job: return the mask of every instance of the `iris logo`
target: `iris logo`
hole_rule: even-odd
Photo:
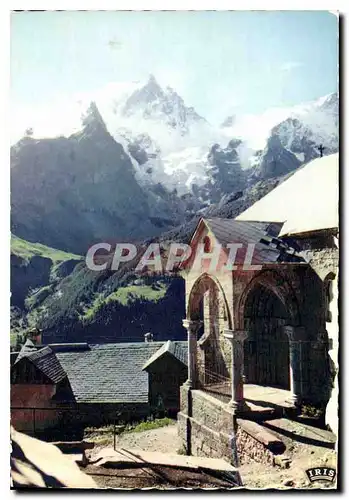
[[[336,470],[332,468],[322,467],[318,467],[316,468],[311,468],[307,470],[306,469],[306,473],[310,482],[321,481],[334,482],[334,480],[336,476]]]

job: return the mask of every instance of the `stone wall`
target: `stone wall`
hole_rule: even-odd
[[[333,238],[333,248],[308,251],[308,257],[312,268],[324,283],[329,277],[329,294],[327,307],[325,328],[328,344],[328,357],[330,373],[331,377],[330,398],[326,408],[326,422],[334,433],[338,436],[338,421],[339,403],[338,399],[339,395],[338,386],[338,359],[339,337],[339,313],[338,309],[339,289],[338,291],[339,279],[338,273],[339,269],[339,247],[337,238]]]
[[[227,408],[227,404],[208,394],[202,391],[196,390],[192,390],[192,417],[209,428],[216,430],[224,429],[226,433],[233,432],[233,415]]]
[[[188,391],[187,386],[182,386],[181,391],[181,412],[177,415],[179,437],[181,438],[182,446],[189,454],[200,456],[223,458],[236,465],[237,460],[234,440],[233,435],[233,416],[224,403],[209,395],[201,391],[197,390]]]
[[[329,304],[331,316],[331,321],[326,323],[326,327],[330,344],[329,354],[334,373],[332,392],[326,410],[326,422],[337,437],[338,437],[338,429],[339,425],[338,421],[339,415],[339,399],[338,376],[338,360],[339,336],[338,313],[338,273],[332,284],[332,295],[330,304]]]
[[[283,453],[286,448],[284,443],[262,426],[252,421],[237,419],[236,445],[240,464],[252,461],[251,459],[257,462],[274,465],[275,456]]]
[[[195,456],[200,456],[218,458],[223,458],[230,462],[234,463],[232,445],[230,436],[223,432],[219,432],[209,428],[195,419],[180,412],[177,416],[179,435],[181,439],[182,448],[186,450],[188,454]]]
[[[222,458],[236,466],[252,460],[273,465],[275,455],[282,454],[285,450],[285,445],[273,434],[255,422],[236,418],[234,425],[234,417],[227,405],[210,395],[198,390],[189,391],[184,385],[181,389],[181,411],[177,417],[179,435],[182,447],[189,455]]]
[[[239,460],[239,465],[251,462],[251,459],[257,462],[273,465],[274,461],[273,459],[274,455],[261,443],[252,437],[242,429],[238,427],[236,435],[236,441],[237,449]]]
[[[338,307],[338,286],[339,252],[337,239],[332,236],[332,248],[328,248],[312,249],[307,251],[307,257],[310,266],[319,278],[323,284],[323,288],[324,294],[326,289],[326,282],[329,278],[331,282],[331,296],[327,302],[326,297],[324,297],[323,317],[323,326],[318,336],[317,343],[311,347],[315,347],[312,353],[319,353],[318,357],[319,361],[316,365],[315,361],[310,366],[314,367],[315,372],[310,375],[311,386],[313,393],[313,399],[316,394],[321,401],[327,402],[326,421],[330,426],[334,433],[338,433],[338,350],[339,330]],[[325,364],[323,361],[325,356]]]

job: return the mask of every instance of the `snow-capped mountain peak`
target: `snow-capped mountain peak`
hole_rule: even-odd
[[[132,113],[135,109],[149,105],[155,102],[160,101],[165,98],[165,93],[158,83],[153,75],[150,75],[148,80],[145,85],[133,91],[124,104],[123,109],[124,114]]]
[[[92,95],[79,96],[75,103],[65,108],[59,107],[57,115],[51,112],[47,119],[40,117],[38,127],[34,120],[26,124],[34,130],[33,137],[67,136],[84,128],[85,132],[98,129],[101,133],[107,132],[121,145],[131,160],[139,184],[149,186],[161,184],[170,191],[176,190],[178,195],[193,194],[208,203],[228,191],[242,186],[251,170],[261,177],[265,171],[269,176],[285,169],[289,171],[319,154],[318,145],[323,144],[326,155],[338,148],[338,94],[330,94],[311,102],[288,108],[275,108],[258,115],[228,116],[219,127],[214,127],[192,107],[170,86],[162,87],[152,74],[144,81],[120,82],[111,83]]]
[[[233,122],[228,116],[223,122],[221,128],[222,132],[228,137],[238,137],[244,140],[245,144],[251,148],[256,150],[260,150],[264,148],[271,133],[274,128],[283,122],[291,118],[299,120],[303,125],[318,131],[317,136],[317,140],[331,141],[334,134],[338,134],[338,93],[332,93],[315,100],[288,107],[280,107],[270,108],[259,114],[251,114],[235,115]]]
[[[128,95],[122,94],[122,98],[120,101],[120,94],[113,98],[113,103],[112,107],[114,115],[112,124],[112,117],[109,115],[110,127],[118,128],[123,121],[122,128],[129,128],[127,122],[130,121],[134,131],[135,121],[144,126],[143,120],[146,120],[146,126],[158,125],[165,127],[172,136],[172,140],[176,141],[176,134],[181,136],[190,135],[191,129],[196,126],[196,122],[207,123],[205,119],[198,114],[192,107],[187,107],[182,98],[170,87],[162,88],[153,75],[150,75],[148,80],[143,84],[139,82],[136,88],[130,85]],[[128,87],[124,84],[123,88],[124,90]],[[174,150],[177,146],[174,143]],[[158,139],[154,136],[154,140]]]

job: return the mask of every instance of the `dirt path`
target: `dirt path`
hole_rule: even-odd
[[[263,464],[252,461],[242,464],[239,469],[243,483],[248,488],[256,488],[260,489],[271,488],[318,488],[322,486],[317,483],[310,485],[308,480],[305,474],[305,470],[313,466],[323,466],[336,467],[336,455],[334,451],[321,447],[292,441],[286,439],[287,445],[287,454],[292,460],[290,468],[284,469]],[[138,449],[146,451],[157,451],[165,453],[177,453],[181,445],[177,432],[177,425],[175,424],[157,429],[141,432],[135,432],[125,433],[117,437],[116,447]],[[93,453],[98,453],[96,452],[104,446],[96,446]]]
[[[306,469],[315,466],[323,466],[336,467],[336,456],[334,450],[327,450],[320,447],[303,445],[295,447],[292,457],[292,461],[289,469],[284,469],[264,464],[260,464],[253,461],[241,465],[239,469],[243,483],[248,488],[256,488],[260,489],[271,488],[283,489],[288,488],[294,489],[295,488],[317,488],[330,487],[330,484],[324,484],[316,483],[310,484],[305,473]]]
[[[158,489],[189,488],[197,489],[214,488],[231,488],[232,484],[202,471],[198,471],[178,470],[171,467],[158,466],[146,467],[139,469],[135,468],[123,469],[109,469],[89,465],[85,470],[95,481],[100,488],[125,488],[130,489],[137,488],[154,488]],[[116,446],[120,448],[166,453],[177,453],[180,447],[180,441],[177,432],[177,425],[173,424],[162,428],[141,432],[133,432],[125,433],[117,437]],[[92,456],[97,455],[99,450],[109,445],[104,444],[96,446],[93,450]],[[112,440],[110,444],[112,447]]]
[[[160,466],[145,466],[141,468],[136,468],[132,467],[126,468],[108,468],[89,465],[83,470],[90,476],[91,476],[99,488],[115,489],[119,488],[126,489],[130,489],[151,488],[163,490],[168,490],[180,488],[201,489],[229,489],[235,487],[232,483],[227,481],[223,478],[218,478],[208,472],[180,469],[176,469],[172,467]]]
[[[166,453],[177,453],[180,447],[180,440],[177,433],[177,425],[175,424],[157,429],[141,432],[126,433],[120,436],[117,442],[117,447],[140,449],[146,451],[156,451]]]

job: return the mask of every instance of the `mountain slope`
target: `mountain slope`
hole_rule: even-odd
[[[254,176],[260,178],[266,178],[287,173],[320,156],[321,152],[326,155],[338,152],[339,144],[338,118],[339,114],[339,106],[338,95],[334,93],[306,105],[296,107],[289,117],[274,126],[271,130],[264,149],[252,158],[251,163],[254,168]]]
[[[45,278],[37,284],[35,275],[31,277],[24,296],[21,287],[23,276],[13,272],[13,301],[18,305],[12,316],[13,330],[21,334],[28,327],[36,326],[43,330],[46,341],[89,341],[93,342],[142,341],[145,333],[150,330],[157,339],[177,339],[186,338],[182,325],[182,320],[185,315],[185,298],[184,279],[174,276],[141,276],[133,271],[135,264],[122,266],[118,271],[93,272],[87,268],[85,262],[75,262],[74,268],[57,279],[50,280],[50,265],[47,266]],[[202,212],[202,216],[233,218],[266,194],[285,178],[281,177],[260,182],[245,191],[225,196],[218,204],[213,205]],[[188,222],[155,238],[166,250],[169,241],[188,243],[198,221],[199,214]]]
[[[77,264],[82,261],[82,256],[71,254],[37,243],[32,243],[12,235],[11,240],[11,255],[10,259],[11,271],[11,345],[15,345],[18,333],[20,335],[28,328],[29,324],[27,315],[29,308],[34,308],[46,298],[52,294],[55,287],[58,283],[72,272]]]
[[[22,339],[28,329],[35,327],[42,329],[46,342],[69,341],[88,341],[92,342],[121,341],[143,341],[145,332],[151,330],[157,340],[184,339],[185,333],[181,322],[184,312],[184,281],[180,278],[137,276],[130,272],[94,272],[88,269],[81,257],[72,255],[38,244],[30,243],[13,235],[11,257],[11,342],[13,346]]]
[[[37,140],[29,137],[23,139],[11,149],[12,219],[11,223],[13,232],[30,241],[39,241],[51,246],[83,254],[93,242],[120,239],[134,240],[159,233],[163,226],[168,227],[179,220],[177,211],[181,214],[180,204],[173,206],[170,199],[162,199],[167,197],[166,191],[159,194],[154,187],[149,193],[143,190],[135,178],[135,172],[131,161],[121,145],[114,140],[108,132],[96,106],[93,102],[83,120],[83,130],[67,138],[63,137]]]

